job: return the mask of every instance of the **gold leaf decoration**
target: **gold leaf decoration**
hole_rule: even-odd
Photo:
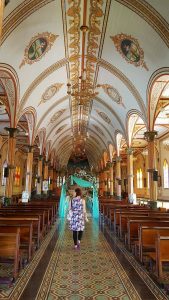
[[[47,88],[43,94],[41,99],[38,105],[38,106],[43,103],[44,103],[49,100],[60,90],[63,85],[63,83],[56,83],[52,85]]]
[[[136,67],[141,66],[147,70],[148,71],[149,70],[144,60],[144,52],[142,48],[140,46],[138,40],[130,35],[128,35],[121,33],[110,37],[114,43],[115,46],[117,50],[127,62],[136,66]]]
[[[58,129],[55,134],[56,135],[62,131],[67,125],[68,124],[65,124],[60,127]]]
[[[51,124],[53,124],[66,110],[67,109],[62,109],[57,112],[52,116],[48,125]]]
[[[113,101],[122,106],[125,108],[126,108],[122,100],[122,98],[118,91],[112,86],[108,84],[98,84],[98,87],[102,87],[104,91]]]
[[[54,42],[59,35],[55,35],[51,33],[47,32],[44,32],[33,37],[26,48],[25,47],[24,57],[19,67],[20,68],[26,64],[26,63],[30,65],[40,60],[51,48]]]

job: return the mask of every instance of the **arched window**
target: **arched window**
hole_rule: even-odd
[[[143,188],[143,180],[142,176],[143,174],[142,173],[142,169],[141,168],[137,170],[137,188]]]
[[[7,168],[7,161],[5,161],[3,165],[2,172],[2,186],[5,186],[6,184],[6,177],[4,176],[5,168]]]
[[[163,174],[164,184],[164,188],[169,188],[169,169],[168,164],[166,159],[165,158],[163,165]]]

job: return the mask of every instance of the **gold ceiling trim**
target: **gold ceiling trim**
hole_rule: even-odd
[[[113,143],[114,143],[114,141],[111,134],[107,128],[102,124],[104,123],[101,123],[98,119],[93,116],[91,116],[91,120],[92,118],[96,123],[100,125],[101,126],[100,127],[99,126],[96,125],[97,127],[99,127],[99,129],[98,129],[98,133],[100,128],[100,130],[100,134],[102,135],[101,133],[102,129],[101,128],[102,126],[110,138]],[[105,136],[104,131],[103,133],[104,138]],[[97,131],[96,127],[93,125],[95,128]]]
[[[94,136],[92,136],[92,139],[95,139],[96,142],[96,140],[95,135],[99,140],[100,142],[101,140],[101,144],[105,147],[102,148],[106,147],[107,148],[106,144],[102,138],[101,139],[100,135],[97,134],[93,129],[89,128],[89,139],[91,135],[90,133],[91,131]]]
[[[61,123],[68,120],[69,122],[70,116],[66,116],[60,120],[59,123],[55,124],[54,125],[50,130],[49,135],[48,133],[47,139],[49,139],[49,137],[53,132],[53,130],[54,132],[56,128],[60,125],[61,125]],[[71,128],[70,129],[71,131]]]
[[[46,53],[50,50],[53,45],[55,41],[59,36],[52,33],[46,32],[42,32],[44,33],[39,33],[31,39],[29,43],[26,47],[24,53],[24,57],[20,65],[19,64],[19,69],[20,69],[26,64],[32,65],[33,63],[37,62],[42,59],[42,57],[46,55]]]
[[[99,59],[99,65],[110,72],[111,73],[123,82],[128,89],[132,94],[136,100],[140,108],[142,113],[143,113],[145,119],[146,119],[147,113],[145,105],[143,100],[140,94],[132,83],[121,71],[111,64],[102,59]]]
[[[1,43],[2,45],[7,38],[14,30],[17,26],[32,14],[44,6],[56,0],[26,0],[18,6],[4,19],[3,23],[2,32]]]
[[[70,37],[69,47],[70,55],[69,53],[70,75],[70,86],[73,87],[73,92],[71,96],[72,104],[72,123],[74,136],[78,134],[79,128],[81,133],[85,135],[87,130],[90,112],[91,112],[91,94],[93,97],[94,83],[94,79],[95,69],[97,61],[97,54],[99,47],[99,37],[101,34],[101,18],[102,20],[104,15],[102,10],[103,2],[101,1],[94,1],[89,1],[75,1],[69,2],[70,5],[67,11],[67,14],[69,22],[68,34]],[[84,110],[87,106],[88,113],[83,121],[83,125],[78,119],[78,109],[79,103],[83,106]],[[80,16],[80,12],[82,9],[82,2],[84,3],[83,10],[83,24],[80,24],[81,21]],[[89,6],[89,26],[86,26],[87,16],[88,11],[87,6]],[[86,75],[84,81],[83,77],[84,71]],[[80,37],[82,33],[82,41]],[[86,84],[84,89],[83,84]],[[81,48],[80,45],[81,41],[82,43]],[[84,44],[87,42],[87,45]],[[89,58],[92,57],[92,60]],[[80,31],[82,32],[80,35]]]
[[[64,84],[62,83],[57,83],[50,85],[45,91],[43,94],[39,103],[38,106],[44,103],[45,103],[52,98],[57,94]]]
[[[17,119],[20,115],[22,110],[30,96],[37,86],[46,78],[50,75],[57,70],[61,68],[67,64],[67,59],[65,58],[53,64],[42,72],[30,85],[29,87],[24,94],[20,102],[19,110],[17,116],[18,116]]]
[[[101,103],[101,104],[109,110],[116,119],[120,125],[122,129],[122,130],[124,133],[125,135],[126,130],[123,123],[122,124],[121,120],[114,110],[113,110],[111,106],[109,105],[103,100],[99,97],[96,97],[94,100],[97,102]]]
[[[39,128],[44,120],[51,111],[57,106],[62,103],[66,100],[68,100],[68,96],[67,95],[65,96],[60,99],[49,108],[44,114],[39,121],[36,127],[36,131],[35,129],[36,134],[35,137],[37,134],[37,130],[38,132]]]
[[[137,14],[147,22],[159,35],[167,46],[168,48],[169,46],[169,25],[166,21],[150,4],[145,1],[139,0],[115,0],[115,1],[120,3],[125,6],[126,6]]]

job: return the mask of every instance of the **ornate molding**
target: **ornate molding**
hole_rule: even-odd
[[[39,103],[38,106],[44,103],[45,103],[52,98],[55,94],[59,92],[59,91],[63,85],[63,83],[57,83],[53,84],[47,88],[43,94]]]
[[[123,106],[126,110],[126,108],[122,100],[122,98],[118,91],[112,86],[108,84],[98,84],[97,87],[99,87],[103,88],[104,92],[116,103],[119,105]]]
[[[107,70],[115,76],[120,80],[121,80],[131,93],[136,100],[144,116],[144,119],[146,119],[147,113],[146,109],[145,104],[140,94],[130,80],[119,70],[117,68],[106,61],[102,59],[99,59],[98,64],[99,62],[99,65]]]
[[[169,46],[169,25],[166,21],[150,4],[145,1],[139,0],[115,0],[115,1],[120,3],[125,6],[126,6],[137,14],[147,22],[158,34],[162,39],[167,46],[168,48]]]
[[[127,148],[126,151],[127,155],[132,155],[134,150],[132,149],[134,148]]]
[[[37,10],[51,2],[56,1],[54,0],[26,0],[14,9],[11,14],[8,15],[5,19],[3,23],[2,31],[1,44],[2,44],[18,25],[22,22],[33,13],[37,11]]]
[[[51,48],[56,39],[57,37],[58,39],[58,35],[53,34],[48,32],[44,32],[40,34],[38,34],[31,39],[28,45],[25,49],[24,53],[24,57],[19,67],[19,68],[23,67],[26,63],[30,65],[40,60]]]
[[[67,59],[65,58],[53,64],[42,72],[30,85],[29,87],[24,94],[20,102],[20,107],[18,112],[18,116],[20,116],[21,113],[24,106],[25,106],[26,102],[32,93],[39,84],[52,73],[66,65],[67,61]]]
[[[147,70],[148,71],[149,70],[144,60],[144,52],[142,48],[141,48],[137,39],[130,35],[128,35],[121,33],[110,37],[114,43],[115,46],[117,50],[121,55],[127,62],[136,66],[136,67],[141,66]]]
[[[144,133],[145,139],[149,142],[154,141],[156,136],[157,136],[158,132],[157,134],[157,131],[147,131]]]

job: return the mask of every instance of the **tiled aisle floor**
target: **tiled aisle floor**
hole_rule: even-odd
[[[53,300],[57,299],[64,300],[75,300],[88,299],[104,300],[108,299],[121,300],[129,300],[127,299],[137,300],[141,299],[146,300],[152,300],[156,299],[161,300],[169,299],[154,283],[147,274],[120,242],[116,240],[106,226],[99,226],[99,222],[91,219],[87,225],[84,234],[80,250],[73,250],[72,233],[68,230],[68,226],[63,221],[59,226],[57,231],[53,230],[48,238],[48,246],[46,247],[47,241],[41,248],[47,247],[37,255],[37,258],[30,264],[34,264],[34,271],[30,272],[30,265],[28,271],[29,275],[22,274],[19,279],[14,288],[11,292],[5,295],[0,294],[0,299],[21,300]],[[27,278],[31,276],[30,282]],[[35,266],[37,262],[37,269]]]

